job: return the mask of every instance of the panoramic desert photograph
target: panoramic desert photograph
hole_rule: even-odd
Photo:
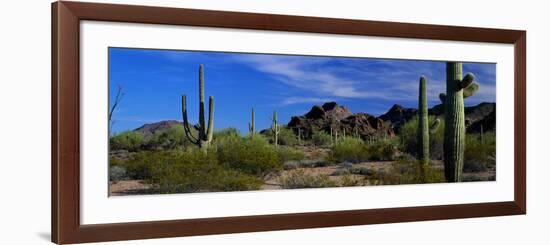
[[[293,55],[117,48],[109,48],[109,106],[106,110],[109,127],[109,196],[239,191],[315,188],[361,187],[388,185],[496,181],[496,63],[487,63]]]

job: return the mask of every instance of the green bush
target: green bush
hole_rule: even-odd
[[[274,146],[270,145],[264,137],[259,135],[255,135],[252,137],[243,138],[239,137],[229,137],[223,142],[217,143],[217,154],[219,162],[233,169],[257,176],[264,176],[269,173],[278,171],[282,169],[282,163],[279,159],[278,152]]]
[[[209,153],[207,154],[198,149],[190,149],[185,151],[175,152],[166,155],[161,154],[162,161],[157,167],[153,168],[152,183],[158,186],[161,193],[205,192],[218,191],[234,191],[255,190],[260,188],[263,182],[259,179],[253,176],[245,174],[235,170],[226,168],[222,165],[218,164],[215,154]]]
[[[144,140],[144,137],[142,133],[131,131],[123,131],[125,132],[118,133],[111,137],[109,141],[110,145],[109,146],[110,150],[119,150],[136,151],[140,149]]]
[[[384,175],[382,179],[385,184],[411,184],[434,183],[441,183],[445,182],[444,174],[442,169],[436,169],[429,165],[420,164],[418,161],[412,161],[398,160],[393,163],[390,172]]]
[[[229,128],[225,128],[221,130],[214,132],[213,136],[213,140],[215,143],[219,143],[223,142],[228,139],[232,139],[236,137],[240,137],[240,133],[237,128],[229,127]]]
[[[284,189],[312,188],[333,187],[339,186],[337,185],[339,184],[332,180],[330,180],[329,176],[323,175],[316,176],[308,175],[301,169],[292,172],[287,176],[281,178],[281,184]]]
[[[394,160],[396,149],[392,141],[390,140],[380,140],[370,144],[366,145],[366,152],[367,150],[369,156],[369,160],[381,161],[385,161]]]
[[[303,159],[301,160],[295,160],[285,161],[283,164],[283,169],[285,170],[289,170],[299,168],[304,168],[323,167],[328,165],[328,163],[322,159]]]
[[[276,150],[278,154],[279,160],[283,163],[287,162],[292,160],[297,161],[303,160],[305,158],[305,154],[301,151],[288,147],[283,146],[279,146]]]
[[[278,145],[294,146],[298,144],[298,142],[297,135],[290,129],[284,126],[280,126],[278,137]],[[264,135],[268,138],[270,143],[273,143],[273,132],[269,129],[265,131]]]
[[[483,143],[479,133],[475,134],[466,134],[466,140],[464,156],[464,172],[479,172],[484,171],[495,168],[496,144],[495,132],[487,132],[483,134]]]
[[[123,163],[118,163],[117,167],[118,166],[122,166],[126,169],[126,173],[129,178],[133,180],[152,180],[152,175],[156,168],[158,168],[164,161],[172,156],[174,152],[168,151],[157,152],[151,151],[142,151],[135,154],[127,161]]]
[[[312,137],[312,141],[314,145],[319,146],[328,146],[332,143],[330,135],[326,133],[323,131],[317,131],[313,133]]]
[[[419,117],[415,116],[401,127],[397,140],[399,140],[400,150],[411,154],[415,156],[419,155],[418,154],[419,146],[417,140],[418,118]],[[443,145],[444,129],[444,125],[443,121],[441,121],[438,128],[433,132],[430,133],[430,159],[442,159],[443,155]],[[429,116],[428,120],[430,127],[436,118],[435,116]],[[444,120],[441,117],[440,120]]]
[[[145,148],[149,150],[158,150],[175,149],[191,145],[186,136],[184,130],[183,126],[179,124],[176,124],[165,130],[156,131],[146,143]]]
[[[360,139],[353,138],[349,137],[344,137],[346,138],[339,139],[338,142],[332,145],[330,155],[329,153],[328,159],[333,162],[355,162],[353,163],[361,162],[369,160],[370,155],[366,148],[365,143]]]
[[[124,167],[120,166],[112,166],[110,167],[109,168],[109,180],[114,182],[123,180],[127,179],[126,170]]]
[[[339,186],[342,187],[358,186],[362,186],[366,184],[365,183],[364,178],[361,178],[355,177],[351,174],[345,174],[343,175],[342,175],[339,181]]]

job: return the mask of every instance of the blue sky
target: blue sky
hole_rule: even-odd
[[[109,84],[110,108],[119,85],[123,88],[123,98],[113,116],[114,122],[113,131],[117,132],[134,129],[144,124],[166,120],[181,120],[181,94],[187,94],[188,114],[190,121],[196,124],[198,117],[198,66],[203,63],[205,71],[205,96],[215,96],[215,129],[234,127],[246,134],[252,106],[256,111],[256,128],[261,129],[269,127],[272,110],[277,110],[280,122],[287,124],[291,116],[304,114],[315,104],[333,101],[346,106],[353,112],[364,112],[374,115],[384,114],[393,104],[399,104],[405,107],[416,108],[418,97],[418,80],[421,75],[426,75],[429,108],[439,103],[438,94],[445,91],[445,63],[440,61],[427,61],[357,58],[210,52],[109,48]],[[464,63],[463,72],[473,72],[480,86],[479,93],[465,100],[466,105],[475,105],[481,102],[495,102],[496,65],[484,63]]]

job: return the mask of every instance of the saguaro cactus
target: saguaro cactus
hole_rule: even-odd
[[[275,146],[278,146],[278,135],[280,132],[280,125],[278,125],[277,120],[277,115],[276,111],[273,112],[272,123],[272,128],[271,128],[273,135],[273,141]]]
[[[426,77],[422,76],[419,82],[419,91],[418,120],[417,141],[419,145],[419,153],[418,157],[419,161],[423,164],[429,164],[429,138],[428,115],[428,109],[426,91]]]
[[[209,96],[209,111],[208,128],[206,128],[205,120],[204,99],[204,72],[203,65],[199,65],[199,123],[193,127],[198,131],[198,136],[195,136],[191,133],[190,126],[188,119],[186,103],[186,95],[182,95],[182,111],[183,123],[185,134],[189,141],[198,146],[202,149],[206,149],[210,144],[212,140],[214,127],[213,125],[214,111],[214,100],[213,96]]]
[[[297,137],[298,141],[298,144],[301,145],[301,141],[302,137],[301,128],[298,128],[298,133]]]
[[[444,147],[444,159],[445,177],[448,182],[460,182],[462,179],[462,173],[464,160],[465,138],[464,98],[472,96],[480,87],[474,82],[475,78],[473,74],[469,73],[462,79],[462,63],[458,62],[446,62],[446,94],[440,94],[440,98],[444,104],[445,116]]]
[[[254,108],[252,108],[251,115],[251,121],[248,125],[249,129],[249,132],[251,136],[254,136],[255,132],[255,112]]]
[[[484,135],[483,130],[483,126],[484,125],[480,124],[480,143],[483,144],[484,144],[483,133]]]

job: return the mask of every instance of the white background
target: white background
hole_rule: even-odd
[[[135,241],[115,244],[334,244],[339,243],[352,244],[379,243],[392,244],[442,244],[547,244],[549,239],[544,232],[548,230],[547,221],[550,217],[550,199],[548,183],[549,164],[546,158],[549,117],[547,111],[547,94],[550,87],[545,67],[548,63],[550,34],[545,23],[550,21],[544,1],[509,4],[503,1],[462,1],[458,4],[449,4],[443,1],[322,1],[275,0],[253,1],[238,0],[200,1],[127,1],[123,3],[137,3],[197,8],[349,18],[426,23],[521,29],[528,29],[528,129],[528,215],[521,216],[423,222],[256,233]],[[2,189],[2,199],[0,206],[1,244],[48,244],[50,220],[50,8],[50,1],[32,1],[12,1],[3,4],[0,22],[2,33],[0,49],[0,85],[0,109],[2,116],[0,123],[0,181]]]

